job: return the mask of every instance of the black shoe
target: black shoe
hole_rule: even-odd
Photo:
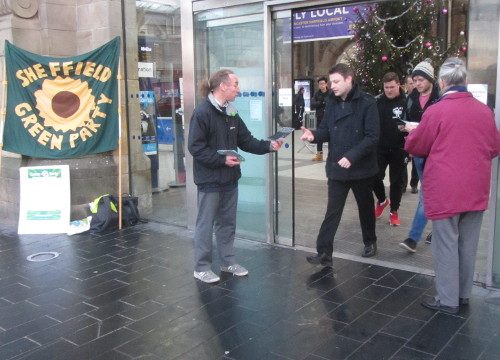
[[[331,256],[327,256],[326,254],[314,254],[316,255],[311,255],[306,257],[307,262],[317,265],[320,264],[323,266],[331,266],[333,265],[332,258]]]
[[[432,240],[432,232],[428,234],[425,240],[425,243],[430,244],[431,244]]]
[[[377,244],[375,243],[371,243],[373,244],[366,245],[364,248],[362,255],[362,257],[372,257],[376,254],[377,250]]]
[[[458,306],[455,307],[447,306],[440,304],[440,301],[434,298],[430,298],[430,299],[422,301],[421,305],[427,308],[438,311],[444,312],[450,314],[457,314],[459,310]]]
[[[412,195],[413,194],[417,194],[418,192],[418,188],[416,187],[412,187],[411,190]]]
[[[408,238],[403,241],[404,242],[399,243],[400,247],[401,247],[409,251],[410,252],[414,253],[416,252],[417,242],[410,238]]]
[[[459,298],[459,305],[460,305],[464,306],[469,305],[469,298]]]

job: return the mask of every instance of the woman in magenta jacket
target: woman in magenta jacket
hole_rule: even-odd
[[[500,150],[500,136],[491,110],[472,96],[466,89],[466,69],[464,63],[459,58],[449,58],[442,65],[439,72],[439,83],[442,93],[440,100],[426,111],[419,125],[413,128],[407,126],[410,133],[406,140],[405,149],[414,156],[426,157],[424,172],[424,205],[426,218],[432,220],[433,230],[432,250],[435,274],[436,297],[422,302],[425,307],[450,313],[457,313],[460,305],[467,305],[473,282],[474,266],[483,212],[488,208],[492,160],[497,156]]]

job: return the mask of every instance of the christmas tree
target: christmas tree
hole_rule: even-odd
[[[391,1],[354,9],[359,19],[353,26],[353,51],[347,61],[354,70],[358,80],[366,91],[373,94],[381,93],[381,79],[385,73],[392,71],[403,77],[411,73],[413,67],[426,58],[432,59],[432,64],[437,68],[448,56],[463,56],[466,50],[464,34],[462,30],[454,44],[447,44],[446,39],[438,38],[438,15],[446,16],[448,12],[447,8],[440,1],[428,0],[415,0],[411,1]]]

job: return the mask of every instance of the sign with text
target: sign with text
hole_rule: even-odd
[[[143,78],[154,78],[155,76],[155,63],[151,62],[138,62],[138,77]]]
[[[4,150],[37,158],[72,158],[114,150],[118,145],[118,87],[117,78],[120,47],[119,37],[88,53],[73,57],[58,58],[38,55],[19,48],[6,41],[5,48],[6,71],[8,80],[7,95],[7,107],[4,134]]]
[[[51,166],[20,167],[20,209],[18,231],[19,234],[48,234],[67,233],[70,222],[70,186],[69,165],[55,165]]]
[[[358,19],[358,15],[366,13],[366,6],[359,4],[354,6],[339,6],[320,9],[306,10],[298,11],[293,13],[293,36],[294,42],[301,42],[323,40],[341,38],[349,38],[353,36],[352,30],[352,26]]]

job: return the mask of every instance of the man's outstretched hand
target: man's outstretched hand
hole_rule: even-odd
[[[284,141],[283,137],[278,139],[274,140],[271,141],[271,146],[273,150],[274,151],[278,151],[281,147]]]
[[[314,140],[314,136],[310,130],[302,126],[301,129],[303,132],[302,137],[301,135],[300,140],[305,141],[306,141],[310,142]]]

